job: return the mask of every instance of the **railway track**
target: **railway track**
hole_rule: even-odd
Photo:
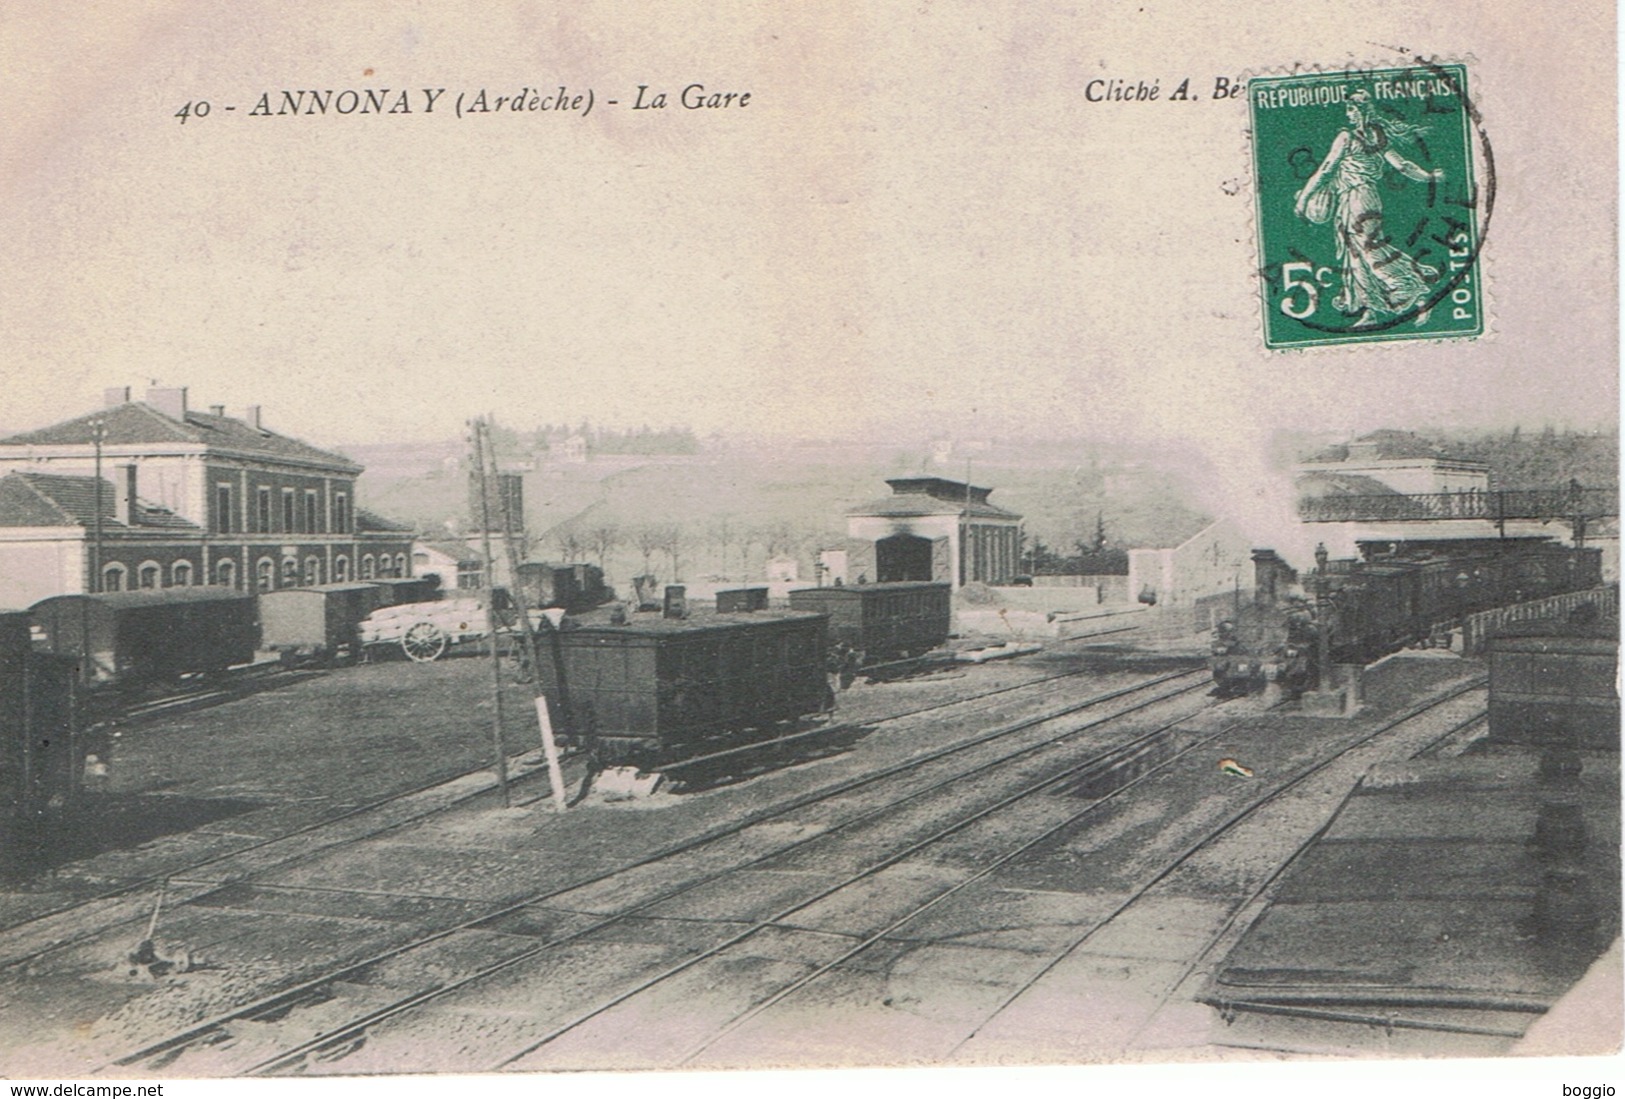
[[[571,895],[594,891],[639,897],[634,912],[646,911],[721,881],[728,874],[792,853],[827,833],[852,834],[900,808],[928,803],[934,794],[984,777],[1003,765],[1022,760],[1053,777],[1055,770],[1040,758],[1089,731],[1157,705],[1182,705],[1194,712],[1207,708],[1205,669],[1162,675],[1001,726],[755,813],[630,864],[509,903],[452,926],[433,931],[375,955],[322,971],[259,999],[147,1043],[104,1066],[122,1073],[169,1070],[207,1074],[271,1071],[313,1043],[319,1050],[346,1043],[353,1035],[460,987],[468,986],[528,959],[555,951],[637,918],[632,912],[614,912],[554,941],[516,940],[522,948],[448,979],[440,979],[379,1004],[355,991],[382,970],[410,968],[414,961],[457,949],[459,938],[491,939],[489,928]],[[289,1020],[273,1028],[294,1034],[314,1024],[318,1037],[289,1043],[265,1057],[243,1055],[247,1035],[264,1034],[267,1020]],[[979,699],[973,698],[909,710],[908,717]],[[720,869],[695,875],[696,859]],[[1163,722],[1148,736],[1164,736],[1173,723]],[[345,1003],[365,1008],[347,1013],[336,1006]],[[1105,708],[1106,712],[1079,720],[1076,715]],[[1118,741],[1106,753],[1131,751]],[[1088,758],[1103,765],[1099,745]],[[337,1013],[348,1016],[328,1024],[319,1022]]]
[[[218,853],[169,866],[161,872],[139,877],[0,927],[0,970],[34,964],[51,953],[77,944],[114,927],[146,918],[149,898],[172,882],[206,877],[210,868],[245,859],[305,837],[318,836],[372,817],[380,818],[376,830],[347,830],[341,842],[381,835],[490,794],[495,781],[481,782],[491,769],[442,772],[412,786],[353,807],[327,818]],[[747,743],[703,758],[683,761],[674,771],[715,775],[718,763],[742,757],[756,758],[811,739],[824,740],[951,709],[976,706],[1011,695],[1046,690],[1089,672],[1072,670],[935,702],[901,708],[852,723],[829,724],[786,736]],[[265,687],[257,685],[285,674],[280,667],[258,666],[240,670],[244,685],[233,688],[210,686],[152,701],[135,717],[158,717],[198,698],[230,693],[219,702],[231,701]],[[545,780],[540,760],[529,749],[508,759],[510,778],[520,785]],[[296,850],[285,858],[256,861],[254,872],[283,867],[328,850],[327,844]],[[221,884],[218,880],[180,886],[168,894],[170,903],[182,903]],[[105,913],[82,928],[63,927],[75,914],[100,910]],[[469,787],[449,799],[432,799],[432,792],[461,782]],[[568,766],[583,758],[581,750],[567,748],[561,760]],[[391,811],[418,801],[426,802],[420,809],[403,813]],[[585,776],[566,776],[572,788]],[[1148,681],[1156,684],[1170,677],[1165,674]],[[526,800],[546,797],[545,790]]]
[[[491,962],[395,996],[345,993],[324,1002],[344,1019],[327,1016],[303,1042],[283,1048],[251,1041],[252,1034],[193,1034],[144,1056],[161,1058],[208,1037],[220,1045],[231,1072],[250,1074],[581,1067],[588,1048],[613,1049],[627,1067],[752,1063],[737,1056],[790,1010],[790,1001],[861,968],[866,955],[895,945],[911,925],[968,896],[975,886],[1124,801],[1126,793],[1167,777],[1194,752],[1233,739],[1240,721],[1194,736],[1177,721],[1159,724],[1104,751],[1088,751],[1057,771],[1053,754],[1016,788],[987,793],[971,812],[913,823],[914,837],[877,854],[870,846],[877,822],[900,835],[899,819],[945,788],[941,783],[848,823],[799,839],[737,865],[659,889],[598,919]],[[1123,898],[1072,936],[1049,963],[1025,978],[978,1023],[961,1027],[947,1054],[959,1050],[1079,949],[1139,916],[1181,875],[1202,873],[1202,857],[1330,771],[1347,785],[1386,740],[1478,687],[1470,682],[1355,735],[1333,738],[1326,751],[1279,773],[1140,873]],[[618,989],[562,1011],[556,983],[596,955],[585,949],[543,959],[573,945],[602,945],[639,920],[678,919],[672,904],[697,890],[740,894],[733,877],[749,870],[818,863],[816,848],[839,836],[858,848],[856,868],[751,918],[720,921],[712,942],[675,950],[668,964],[626,977]],[[955,844],[977,850],[965,873],[928,879],[921,895],[895,907],[875,885],[888,873]],[[804,946],[814,931],[823,948],[808,951],[786,980],[727,980],[730,974],[748,973],[765,936],[792,935]],[[1269,865],[1223,916],[1200,961],[1294,856],[1295,850]],[[1084,806],[1057,814],[1052,793],[1081,790]],[[1443,733],[1427,732],[1427,743],[1446,738],[1476,718],[1476,711]],[[804,1035],[805,1010],[777,1029]],[[840,1045],[846,1051],[861,1047],[863,1032],[853,1030]],[[260,1018],[281,1015],[286,1003],[265,1004]],[[1005,837],[1013,818],[1026,818],[1027,830]],[[985,849],[990,833],[1005,843],[991,858]],[[656,1019],[671,1022],[671,1034],[651,1034]],[[546,898],[571,911],[571,898],[556,893]],[[433,1063],[412,1062],[412,1054],[428,1048]],[[881,1060],[909,1055],[888,1044]],[[740,1000],[720,1013],[712,1000]],[[1121,781],[1099,781],[1115,768]],[[351,968],[346,981],[368,976]]]
[[[1210,833],[1185,845],[1159,869],[1134,886],[1118,905],[1074,935],[1054,957],[988,1014],[989,1021],[1038,986],[1042,980],[1076,952],[1132,920],[1132,912],[1157,903],[1159,890],[1180,895],[1176,876],[1183,873],[1199,876],[1214,870],[1195,865],[1220,843],[1245,844],[1256,849],[1263,835],[1242,836],[1240,830],[1341,763],[1349,776],[1361,774],[1379,755],[1370,751],[1374,742],[1434,712],[1482,691],[1487,681],[1478,678],[1394,716],[1371,731],[1350,739],[1330,756],[1305,763],[1271,783],[1260,795],[1228,813]],[[1304,837],[1276,843],[1291,849],[1273,851],[1262,870],[1227,893],[1203,940],[1145,1012],[1146,1021],[1124,1043],[1125,1048],[1145,1033],[1151,1021],[1182,993],[1192,993],[1203,966],[1222,954],[1267,906],[1270,896],[1284,875],[1317,843],[1356,788],[1342,776],[1334,778],[1334,788],[1345,791],[1330,812],[1316,811],[1325,820]],[[1486,720],[1477,702],[1465,717],[1452,719],[1443,732],[1425,731],[1425,742],[1406,755],[1425,757]],[[979,1026],[950,1052],[951,1057],[974,1043],[981,1030]],[[1255,832],[1271,830],[1266,824]],[[1358,758],[1365,751],[1371,759]]]
[[[1169,773],[1194,753],[1224,741],[1236,728],[1231,723],[1148,761],[1148,766],[1119,784],[1087,791],[1082,808],[1035,829],[990,858],[962,861],[964,872],[866,925],[862,920],[840,928],[812,919],[821,931],[844,934],[843,948],[773,989],[753,988],[750,1003],[709,1028],[709,1033],[681,1046],[659,1046],[662,1067],[717,1067],[750,1063],[763,1055],[762,1043],[801,1029],[808,1009],[797,1011],[792,999],[814,999],[820,983],[833,979],[836,985],[869,956],[909,937],[909,928],[940,912],[973,889],[1057,837],[1093,822],[1104,810]],[[1254,820],[1333,765],[1397,729],[1477,688],[1471,683],[1333,746],[1330,753],[1271,780],[1257,794],[1216,821],[1206,821],[1198,833],[1137,877],[1108,910],[1084,923],[1038,971],[1027,975],[999,1001],[984,1009],[985,1018],[959,1041],[931,1051],[933,1059],[959,1056],[986,1024],[1030,993],[1052,970],[1082,948],[1151,910],[1155,919],[1164,915],[1155,902],[1158,889],[1250,820]],[[635,1006],[642,997],[659,997],[660,986],[703,965],[713,973],[726,966],[728,955],[757,935],[785,927],[808,926],[808,915],[882,870],[912,859],[990,817],[1055,788],[1039,784],[984,812],[954,822],[919,843],[899,851],[810,898],[789,905],[703,955],[689,959],[595,1007],[558,1024],[523,1047],[481,1067],[489,1070],[561,1067],[611,1033],[625,1033],[625,1024],[607,1019],[611,1011],[649,1017]],[[859,1022],[842,1030],[839,1041],[823,1034],[823,1041],[862,1062],[866,1035],[885,1031],[860,1016]],[[596,1022],[598,1033],[578,1039],[575,1050],[548,1057],[547,1047]],[[869,1037],[870,1056],[882,1062],[921,1051],[900,1051],[890,1044],[877,1049]],[[1228,913],[1230,921],[1281,872],[1277,869]],[[1056,780],[1088,785],[1088,763]],[[1231,924],[1221,920],[1221,927],[1197,958],[1205,956]],[[1476,714],[1429,740],[1442,740],[1477,718]],[[817,998],[819,1004],[844,1001],[841,988]],[[774,1047],[764,1055],[770,1064],[788,1052]],[[1302,841],[1284,860],[1290,862],[1313,838]],[[1162,1007],[1181,982],[1176,982],[1155,1006]]]

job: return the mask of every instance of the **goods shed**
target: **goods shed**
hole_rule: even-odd
[[[992,489],[936,477],[889,478],[892,494],[848,511],[848,582],[946,581],[957,588],[974,581],[997,585],[1010,583],[1019,570],[1022,516],[988,502]]]

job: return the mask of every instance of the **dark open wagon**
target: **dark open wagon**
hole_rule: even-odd
[[[650,766],[702,750],[701,745],[747,730],[758,730],[823,711],[828,691],[824,664],[828,619],[820,614],[765,611],[751,614],[680,620],[641,615],[624,625],[592,625],[543,631],[537,636],[543,689],[560,730],[595,746],[605,762],[631,761]]]

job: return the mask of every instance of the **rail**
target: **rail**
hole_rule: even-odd
[[[1501,521],[1582,517],[1588,519],[1620,515],[1618,492],[1613,489],[1567,487],[1561,488],[1403,494],[1399,493],[1339,495],[1301,499],[1298,505],[1299,517],[1306,522],[1410,521],[1458,519]]]
[[[1567,593],[1510,605],[1466,616],[1462,624],[1462,650],[1464,655],[1472,656],[1481,654],[1496,631],[1514,623],[1565,618],[1578,607],[1589,605],[1595,607],[1599,617],[1617,617],[1619,610],[1619,590],[1617,584]]]

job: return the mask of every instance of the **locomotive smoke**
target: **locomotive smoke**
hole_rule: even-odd
[[[1197,504],[1216,518],[1229,520],[1257,548],[1272,548],[1300,572],[1313,565],[1314,547],[1328,534],[1300,521],[1297,513],[1296,492],[1291,471],[1271,465],[1265,441],[1246,437],[1222,441],[1211,438],[1200,444],[1200,460],[1190,464],[1190,487]],[[1335,556],[1339,548],[1331,546]]]

